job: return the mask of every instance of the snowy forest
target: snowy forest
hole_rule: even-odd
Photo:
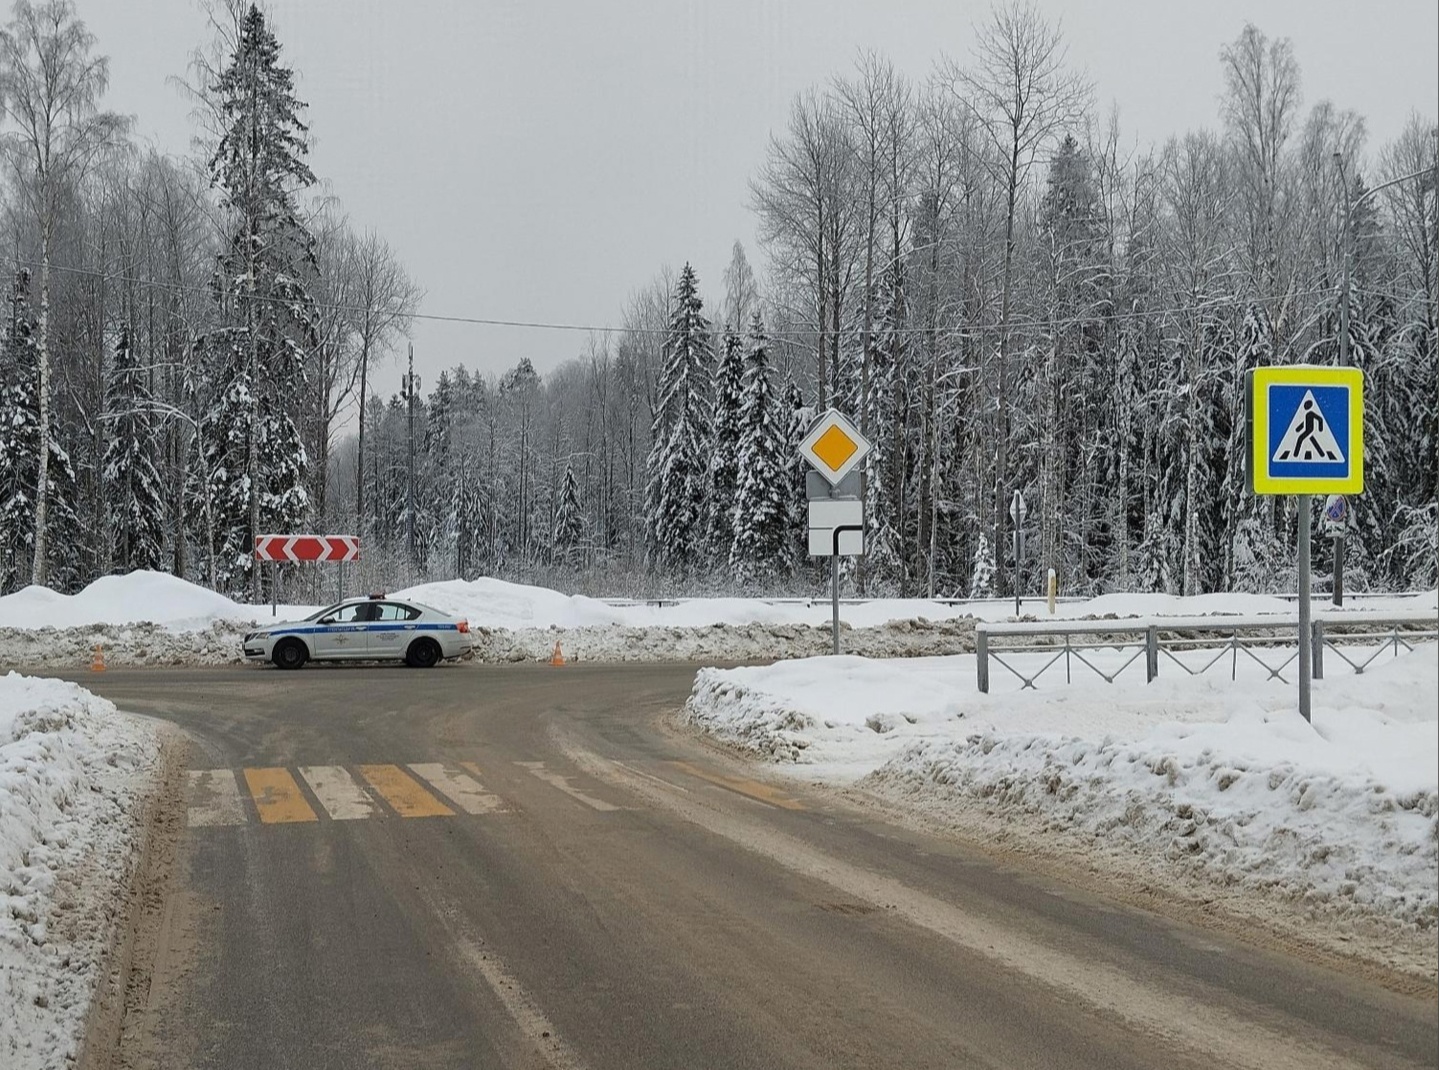
[[[1215,51],[1226,89],[1213,126],[1137,147],[1066,59],[1062,34],[1020,3],[992,9],[967,52],[907,74],[872,52],[796,97],[782,129],[757,132],[749,189],[759,248],[735,244],[721,279],[664,266],[567,362],[542,376],[527,357],[495,377],[460,361],[422,388],[403,361],[423,293],[382,237],[348,218],[307,165],[311,120],[267,16],[254,7],[224,5],[187,78],[204,152],[176,159],[130,144],[125,118],[103,110],[107,66],[69,1],[20,2],[0,39],[4,203],[12,237],[0,358],[0,594],[34,583],[71,591],[106,573],[157,568],[241,597],[269,595],[250,552],[256,532],[358,532],[367,584],[492,575],[594,594],[810,593],[827,573],[804,555],[804,472],[795,450],[813,417],[830,406],[847,413],[874,444],[864,475],[867,555],[847,563],[847,584],[859,593],[965,597],[1008,593],[1009,496],[1019,489],[1029,503],[1022,583],[1035,592],[1051,567],[1064,593],[1294,589],[1294,499],[1252,496],[1245,488],[1244,373],[1260,364],[1351,363],[1366,372],[1366,490],[1349,511],[1346,585],[1356,590],[1432,587],[1439,581],[1439,140],[1433,115],[1414,113],[1397,141],[1371,147],[1362,116],[1305,98],[1292,44],[1249,25]]]

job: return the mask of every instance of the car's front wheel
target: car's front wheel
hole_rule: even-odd
[[[308,652],[302,642],[296,639],[287,639],[280,642],[273,651],[272,659],[275,665],[282,669],[292,670],[302,668],[308,659]]]
[[[407,665],[414,668],[430,668],[437,664],[441,657],[441,652],[437,643],[431,639],[425,638],[416,640],[408,648],[405,659]]]

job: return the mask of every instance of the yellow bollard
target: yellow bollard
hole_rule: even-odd
[[[90,667],[90,671],[95,672],[102,672],[106,671],[106,667],[103,652],[103,648],[102,644],[96,644],[93,650],[92,661]]]
[[[1047,575],[1047,583],[1048,611],[1052,616],[1056,610],[1057,582],[1056,569],[1050,568]]]

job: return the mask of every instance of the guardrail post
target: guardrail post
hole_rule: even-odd
[[[1151,682],[1157,678],[1159,669],[1157,626],[1151,625],[1146,628],[1146,674],[1147,682]]]
[[[1315,619],[1312,623],[1312,678],[1320,680],[1324,679],[1324,623],[1322,619]]]
[[[978,691],[982,693],[989,693],[988,638],[987,633],[981,629],[976,629],[976,650]]]

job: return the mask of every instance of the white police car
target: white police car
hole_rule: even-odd
[[[282,669],[299,669],[309,660],[326,661],[402,660],[414,668],[429,668],[444,659],[458,658],[472,650],[468,623],[421,604],[377,594],[368,597],[348,599],[321,610],[302,621],[282,623],[247,634],[243,641],[244,656],[249,660],[270,661]]]

